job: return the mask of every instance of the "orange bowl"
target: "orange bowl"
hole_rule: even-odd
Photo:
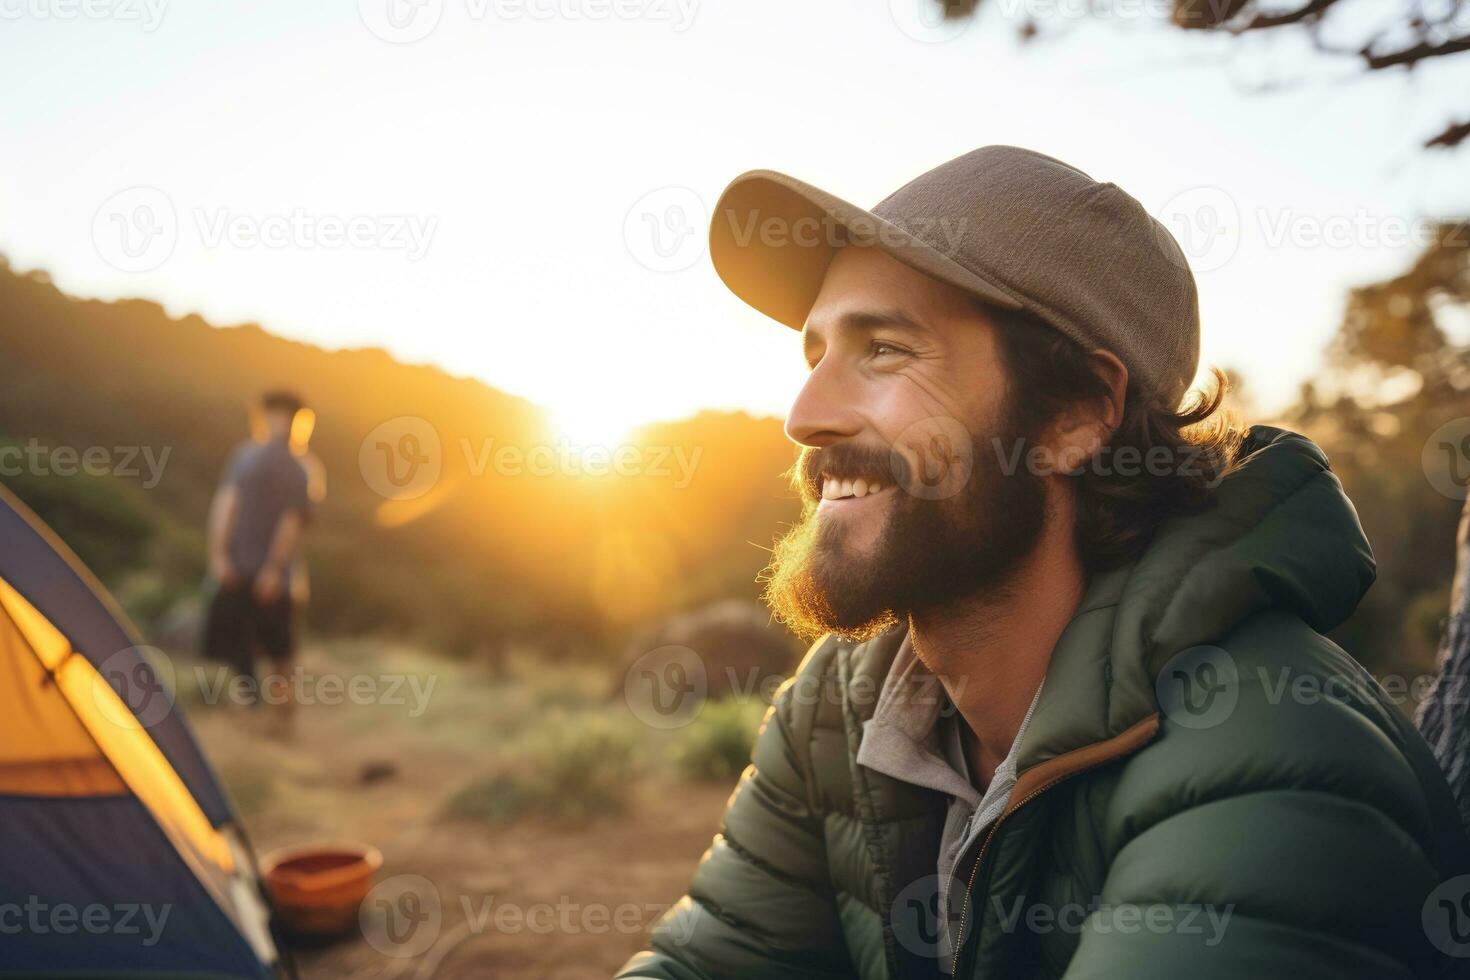
[[[358,923],[359,907],[371,889],[375,875],[382,865],[381,851],[369,845],[351,844],[328,844],[279,849],[268,853],[260,863],[266,888],[286,929],[300,935],[327,936],[347,932]]]

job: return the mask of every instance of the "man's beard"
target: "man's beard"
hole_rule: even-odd
[[[779,540],[765,574],[764,599],[776,617],[804,638],[833,633],[856,640],[868,639],[917,612],[1002,585],[1021,560],[1033,551],[1046,517],[1045,482],[1022,464],[1005,473],[1002,460],[1022,462],[1027,444],[1009,418],[995,436],[968,435],[973,468],[956,493],[933,499],[900,452],[846,444],[803,450],[792,476],[804,499],[803,519]],[[896,488],[888,497],[881,533],[871,547],[856,552],[845,539],[857,528],[836,515],[824,520],[816,513],[823,472]]]

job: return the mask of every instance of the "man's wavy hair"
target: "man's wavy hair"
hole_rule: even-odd
[[[1181,408],[1147,400],[1133,378],[1129,380],[1121,422],[1100,457],[1117,465],[1085,465],[1079,473],[1066,477],[1073,482],[1077,504],[1076,545],[1087,571],[1100,571],[1126,563],[1142,554],[1158,525],[1170,517],[1204,510],[1213,501],[1211,491],[1232,467],[1244,434],[1230,412],[1221,408],[1229,386],[1223,371],[1213,368],[1214,391],[1193,390]],[[997,327],[1000,347],[1012,386],[1011,411],[1016,430],[1034,440],[1057,415],[1075,401],[1107,394],[1106,382],[1095,371],[1086,349],[1033,314],[981,305],[982,311]],[[1138,466],[1122,466],[1119,450],[1138,460]],[[1146,465],[1152,451],[1154,459],[1169,461],[1163,465]]]

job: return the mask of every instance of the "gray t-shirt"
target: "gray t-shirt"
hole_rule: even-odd
[[[304,520],[310,516],[311,507],[308,470],[285,442],[278,439],[264,442],[245,441],[233,451],[225,469],[222,485],[234,487],[238,498],[236,517],[227,546],[230,560],[239,574],[248,579],[257,575],[265,564],[279,522],[288,512],[298,511]],[[288,580],[295,562],[294,557],[285,570]]]

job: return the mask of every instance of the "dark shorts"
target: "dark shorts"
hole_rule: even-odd
[[[255,598],[251,582],[240,582],[233,586],[219,586],[210,604],[203,634],[203,656],[227,664],[242,674],[253,674],[256,657],[262,655],[277,663],[289,661],[294,656],[294,603],[286,590],[273,602],[263,604]]]

